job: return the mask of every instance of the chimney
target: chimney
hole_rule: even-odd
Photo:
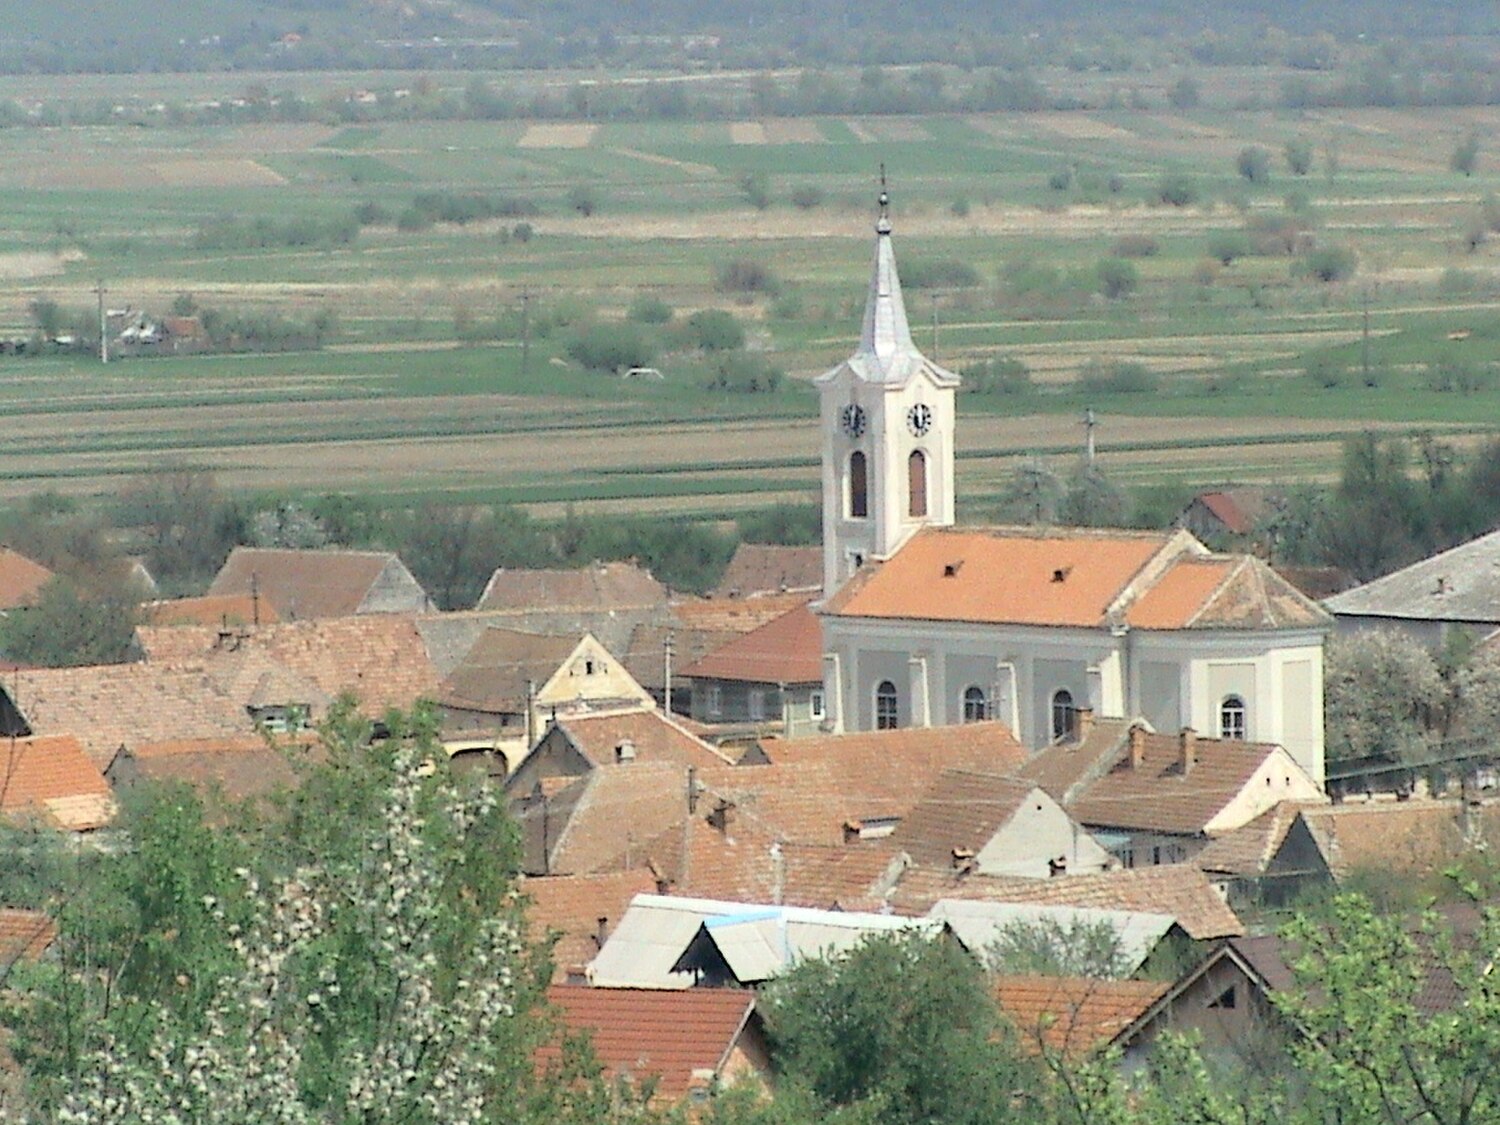
[[[1147,732],[1144,726],[1135,724],[1130,727],[1128,734],[1129,740],[1130,763],[1132,770],[1139,770],[1143,765]]]
[[[1179,762],[1182,775],[1186,776],[1197,762],[1197,738],[1196,731],[1191,727],[1183,727],[1179,735]]]
[[[599,916],[596,920],[596,927],[595,940],[597,948],[602,949],[606,941],[608,933],[608,920],[607,916]]]
[[[843,840],[846,845],[857,842],[861,839],[862,831],[862,823],[854,820],[845,821],[842,827]]]
[[[1081,744],[1089,737],[1094,728],[1095,714],[1092,707],[1082,707],[1075,710],[1075,717],[1074,736],[1075,744]]]
[[[615,749],[616,764],[627,764],[636,760],[636,748],[632,740],[627,738],[618,743]]]
[[[1055,859],[1048,859],[1048,865],[1049,877],[1058,877],[1067,874],[1067,860],[1066,856],[1060,856]]]
[[[733,813],[735,806],[733,802],[720,798],[716,803],[707,818],[708,823],[717,830],[727,835],[733,822]]]
[[[953,868],[960,873],[971,873],[976,867],[974,853],[971,849],[955,847],[951,851]]]

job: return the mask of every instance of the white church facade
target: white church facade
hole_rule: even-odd
[[[922,356],[909,333],[883,194],[874,265],[859,345],[850,358],[817,380],[821,396],[824,553],[823,640],[827,724],[835,731],[944,725],[995,717],[1009,724],[1023,744],[1036,748],[1069,738],[1084,707],[1100,718],[1143,718],[1160,732],[1190,728],[1205,735],[1281,744],[1320,784],[1323,776],[1322,655],[1330,617],[1251,555],[1215,555],[1185,531],[1149,532],[1033,527],[955,528],[954,442],[958,377]]]

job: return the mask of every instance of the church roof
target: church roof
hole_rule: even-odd
[[[1496,531],[1324,600],[1325,608],[1340,616],[1373,616],[1398,619],[1500,623],[1500,531]]]
[[[1186,532],[1000,527],[996,528],[921,528],[890,560],[864,568],[825,605],[825,615],[1087,628],[1124,624],[1155,631],[1200,628],[1325,628],[1328,616],[1262,563],[1248,556],[1213,556]]]

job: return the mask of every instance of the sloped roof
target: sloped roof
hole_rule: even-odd
[[[209,797],[221,796],[233,803],[264,797],[278,791],[295,788],[298,778],[285,753],[258,735],[247,735],[235,738],[187,739],[141,744],[127,749],[122,757],[142,778],[153,781],[180,781]]]
[[[1134,974],[1178,923],[1169,914],[1050,904],[1012,903],[967,899],[944,899],[935,904],[926,917],[938,919],[950,927],[961,944],[976,956],[981,956],[997,942],[1010,927],[1052,923],[1065,928],[1080,926],[1108,928],[1116,937],[1119,957],[1126,973]]]
[[[1269,500],[1266,490],[1257,488],[1242,488],[1238,489],[1207,491],[1199,494],[1194,499],[1200,503],[1222,523],[1229,532],[1241,535],[1250,533],[1259,519],[1266,511]]]
[[[41,957],[57,936],[57,926],[50,916],[41,911],[0,906],[0,972],[19,960],[34,961]]]
[[[1241,827],[1214,838],[1192,857],[1192,862],[1206,872],[1219,875],[1254,876],[1263,875],[1302,810],[1319,806],[1293,801],[1282,801]]]
[[[667,589],[647,570],[630,562],[610,562],[573,569],[523,569],[499,568],[493,572],[475,608],[479,610],[528,611],[606,611],[665,605],[668,599]]]
[[[555,985],[548,990],[547,1002],[555,1008],[565,1031],[586,1034],[607,1079],[640,1082],[655,1077],[657,1097],[671,1102],[686,1097],[705,1073],[718,1075],[747,1025],[755,1018],[755,994],[739,990],[705,989],[686,990],[604,989],[578,985]],[[534,1057],[539,1069],[560,1062],[560,1047],[555,1042],[539,1048]]]
[[[1240,796],[1267,760],[1280,754],[1296,787],[1281,786],[1272,793],[1255,795],[1259,799],[1272,800],[1311,794],[1317,787],[1277,745],[1233,739],[1194,738],[1195,762],[1185,773],[1182,764],[1182,734],[1162,735],[1137,727],[1142,750],[1139,765],[1132,764],[1131,724],[1120,721],[1099,722],[1082,744],[1059,744],[1042,750],[1014,772],[1041,785],[1083,825],[1190,835],[1202,834]]]
[[[34,601],[41,589],[54,575],[51,570],[7,547],[0,546],[0,611],[13,609],[28,605]]]
[[[1076,1060],[1108,1046],[1170,990],[1171,982],[1144,980],[1103,980],[1031,976],[1003,976],[995,978],[994,995],[1008,1021],[1017,1029],[1022,1047],[1035,1054],[1045,1049]]]
[[[668,762],[681,765],[725,766],[729,759],[656,708],[634,708],[615,712],[567,717],[559,720],[557,725],[572,745],[595,766],[614,766],[618,748],[627,742],[634,748],[636,762]]]
[[[1028,755],[1004,722],[989,721],[932,728],[910,728],[813,736],[794,739],[766,738],[756,744],[772,764],[823,762],[842,772],[854,786],[871,786],[885,793],[905,794],[913,802],[944,768],[957,768],[989,773],[1015,774]]]
[[[1037,788],[1036,783],[1005,776],[954,769],[943,770],[915,803],[889,838],[892,845],[907,853],[917,865],[951,866],[955,848],[977,853],[1015,814]]]
[[[0,740],[0,813],[9,818],[39,817],[42,821],[73,832],[101,828],[112,820],[116,811],[110,787],[97,766],[90,761],[78,739],[64,735]]]
[[[1321,851],[1332,875],[1340,880],[1359,870],[1377,870],[1389,874],[1424,875],[1439,870],[1468,848],[1462,803],[1456,800],[1413,799],[1399,802],[1377,801],[1301,809],[1299,813]],[[1481,834],[1492,843],[1500,843],[1500,806],[1489,803],[1472,813],[1480,820]]]
[[[653,892],[656,888],[655,878],[646,867],[637,867],[628,870],[577,875],[523,877],[520,889],[529,901],[527,912],[533,939],[541,938],[550,933],[558,936],[552,955],[558,978],[579,970],[598,952],[601,922],[605,937],[618,921],[636,894]]]
[[[863,569],[826,604],[823,613],[838,616],[1093,628],[1124,622],[1141,629],[1172,630],[1195,628],[1325,628],[1328,616],[1257,559],[1247,556],[1213,556],[1184,530],[1171,533],[1104,530],[1000,527],[982,529],[920,528],[890,560]]]
[[[732,597],[749,598],[757,595],[820,590],[822,582],[822,548],[818,546],[793,546],[741,543],[737,547],[718,585],[713,592],[715,597]]]
[[[916,930],[934,935],[942,930],[939,920],[905,918],[887,914],[812,909],[778,905],[746,904],[733,912],[706,917],[676,965],[702,967],[715,955],[726,964],[738,982],[748,985],[770,980],[802,961],[846,953],[876,935]]]
[[[671,623],[676,627],[712,633],[744,633],[760,627],[802,605],[809,604],[813,595],[806,591],[783,594],[767,594],[752,598],[714,597],[678,597],[670,605]]]
[[[1324,600],[1324,607],[1337,616],[1371,616],[1412,620],[1448,620],[1500,624],[1500,531],[1495,531]]]
[[[201,668],[178,668],[146,663],[29,670],[0,676],[0,686],[16,706],[35,735],[70,734],[77,738],[94,764],[103,769],[121,747],[182,738],[212,738],[253,733],[253,724],[243,703],[231,697],[223,686]]]
[[[281,620],[270,601],[245,593],[181,598],[147,603],[142,610],[142,623],[154,626],[197,625],[210,628],[275,623]]]
[[[1200,868],[1185,863],[1043,879],[989,876],[916,868],[907,872],[892,896],[892,905],[901,913],[925,913],[941,898],[969,898],[989,901],[1086,906],[1171,915],[1195,941],[1243,934],[1243,925]]]
[[[821,683],[822,677],[822,634],[820,620],[807,606],[803,605],[750,632],[738,637],[684,668],[683,675],[694,678],[785,684]]]
[[[738,630],[702,629],[660,624],[638,624],[630,631],[624,661],[627,672],[648,691],[663,692],[666,672],[665,647],[670,636],[673,647],[673,661],[672,676],[675,687],[686,687],[688,682],[683,669],[744,634]]]
[[[460,664],[447,675],[437,690],[439,702],[489,712],[520,712],[526,709],[529,682],[537,690],[541,689],[580,644],[580,637],[543,635],[493,627],[484,631]]]
[[[529,870],[557,874],[583,874],[640,866],[646,861],[644,846],[671,824],[681,824],[686,816],[687,773],[684,765],[670,761],[638,761],[630,765],[592,770],[543,799],[527,798],[513,802],[513,812],[528,843]]]
[[[280,620],[304,620],[348,616],[359,612],[377,581],[390,565],[398,567],[408,578],[412,577],[395,553],[329,549],[307,550],[235,547],[207,591],[209,595],[248,595],[253,591],[276,607]]]

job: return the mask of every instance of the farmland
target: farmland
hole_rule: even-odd
[[[18,128],[0,132],[0,333],[28,335],[37,299],[84,312],[102,278],[110,305],[162,313],[184,293],[201,306],[288,318],[334,313],[339,330],[325,349],[284,354],[129,358],[104,367],[81,356],[0,357],[0,498],[49,489],[95,496],[163,465],[209,468],[227,487],[271,496],[342,490],[396,502],[512,502],[549,516],[563,510],[656,510],[709,517],[814,494],[818,445],[809,379],[849,352],[864,298],[876,167],[888,166],[908,305],[920,345],[955,369],[992,357],[1024,363],[1028,385],[962,398],[958,484],[970,515],[981,515],[1022,455],[1067,461],[1080,445],[1082,409],[1096,408],[1105,467],[1121,483],[1183,485],[1328,477],[1342,436],[1369,428],[1446,431],[1461,446],[1500,425],[1500,254],[1489,235],[1469,236],[1497,177],[1483,158],[1472,176],[1452,171],[1448,155],[1468,134],[1500,135],[1500,110],[1118,111],[686,122],[423,122]],[[758,394],[704,388],[704,358],[664,344],[656,361],[664,381],[623,381],[568,359],[568,341],[590,321],[619,322],[645,293],[683,317],[701,307],[726,307],[743,323],[751,351],[790,377]],[[1311,243],[1350,252],[1355,269],[1329,282],[1305,273],[1306,252],[1210,253],[1215,238],[1272,228],[1290,215]],[[249,246],[210,232],[278,229],[292,217],[334,224],[360,207],[368,219],[349,240]],[[404,219],[421,195],[499,200],[509,212],[462,223]],[[1263,146],[1273,162],[1268,182],[1247,181],[1234,166],[1246,146]],[[1100,260],[1127,261],[1135,282],[1113,298],[1100,292]],[[726,263],[761,266],[770,283],[742,290],[723,283]],[[1179,207],[1160,202],[1162,181],[1191,176],[1197,197]],[[1282,148],[1299,139],[1314,147],[1311,172],[1293,176]],[[1103,377],[1122,365],[1150,377],[1143,393]],[[125,98],[132,79],[89,79]]]

